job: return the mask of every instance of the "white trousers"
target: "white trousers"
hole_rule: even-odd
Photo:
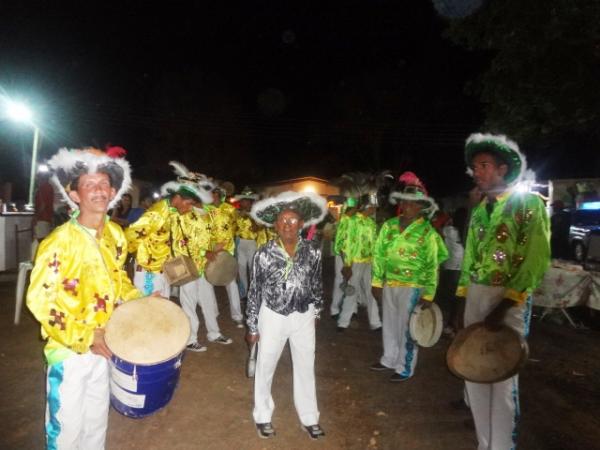
[[[287,316],[277,314],[263,304],[259,312],[258,329],[260,336],[258,348],[255,377],[254,406],[253,416],[256,423],[266,423],[271,422],[274,406],[271,389],[274,374],[281,354],[285,344],[289,339],[293,369],[293,391],[295,407],[301,423],[306,426],[318,424],[319,420],[319,413],[317,405],[314,367],[315,357],[315,320],[314,307],[310,305],[309,310],[304,313],[295,312]]]
[[[343,296],[343,293],[339,286],[343,281],[343,277],[341,272],[343,265],[343,261],[340,255],[335,255],[334,272],[335,270],[332,296],[332,300],[330,308],[330,315],[336,315],[340,313],[340,303]]]
[[[371,263],[354,263],[352,266],[352,275],[348,283],[356,288],[356,294],[352,296],[346,296],[342,305],[342,309],[338,321],[338,326],[344,328],[348,327],[352,318],[352,315],[356,312],[358,303],[362,298],[367,308],[368,318],[371,329],[381,328],[382,324],[379,314],[379,309],[376,301],[371,292]]]
[[[108,419],[109,399],[109,370],[108,361],[103,357],[88,352],[81,355],[74,355],[47,368],[46,438],[48,450],[63,449],[97,450],[104,449]]]
[[[138,290],[142,292],[145,296],[149,296],[153,293],[158,291],[161,296],[168,299],[170,296],[170,286],[165,277],[164,274],[157,272],[151,272],[147,271],[136,264],[133,283]]]
[[[491,384],[485,384],[465,382],[468,398],[475,424],[478,441],[478,450],[506,450],[516,448],[517,428],[520,414],[519,403],[518,374],[504,381]],[[504,298],[505,288],[496,286],[486,286],[474,284],[469,286],[466,300],[464,322],[465,326],[482,321]],[[528,298],[524,305],[515,305],[507,310],[504,322],[523,336],[528,335],[531,312],[531,298]]]
[[[238,287],[236,280],[234,280],[225,286],[229,301],[231,317],[233,321],[241,321],[243,318],[240,302],[240,297]]]
[[[380,360],[381,365],[394,369],[398,374],[410,378],[414,373],[417,361],[418,351],[418,344],[410,337],[409,322],[410,316],[420,298],[420,289],[408,287],[394,287],[384,286],[382,299],[383,313],[382,335],[384,353]]]
[[[207,339],[210,341],[217,339],[221,334],[217,321],[219,313],[214,288],[203,276],[180,287],[180,301],[182,308],[190,321],[191,329],[191,333],[188,341],[188,345],[197,342],[197,338],[199,325],[199,321],[196,309],[198,304],[200,305],[204,319],[207,332]]]
[[[249,276],[252,272],[252,266],[254,255],[257,249],[256,241],[245,239],[239,239],[237,249],[236,249],[238,265],[238,271],[241,295],[243,296],[247,295],[249,284]]]

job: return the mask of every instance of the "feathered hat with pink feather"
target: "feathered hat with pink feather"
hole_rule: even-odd
[[[424,184],[413,172],[407,171],[402,174],[399,178],[399,188],[392,191],[389,196],[390,203],[395,204],[399,203],[401,200],[418,202],[424,205],[422,212],[426,215],[430,217],[439,209],[434,199],[430,197]]]
[[[71,199],[68,194],[74,181],[84,174],[106,173],[109,177],[112,186],[118,192],[109,204],[109,209],[115,206],[121,198],[130,188],[132,183],[130,165],[124,158],[126,151],[121,146],[109,147],[104,151],[94,148],[70,149],[62,148],[47,162],[51,176],[50,181],[72,209],[79,209],[79,205]]]

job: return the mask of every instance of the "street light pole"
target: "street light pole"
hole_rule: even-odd
[[[40,132],[39,128],[35,125],[33,125],[34,131],[31,168],[29,190],[28,207],[33,210],[34,206],[34,195],[35,181],[37,169],[37,154],[39,145],[40,137]]]

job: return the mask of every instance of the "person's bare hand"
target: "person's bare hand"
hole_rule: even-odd
[[[99,328],[94,330],[94,339],[92,344],[90,348],[90,351],[95,354],[105,357],[107,359],[111,359],[112,353],[106,344],[104,337],[105,331],[104,329]]]
[[[260,335],[258,334],[247,333],[245,337],[246,342],[251,346],[252,345],[258,342],[260,338]]]
[[[421,308],[421,309],[425,310],[430,308],[432,302],[426,300],[422,298],[421,298],[418,303],[418,304]]]
[[[497,331],[501,329],[507,310],[515,303],[510,299],[505,298],[488,314],[484,320],[484,323],[487,328],[492,331]]]
[[[352,267],[350,266],[344,266],[341,271],[341,273],[345,281],[349,281],[352,276]]]
[[[383,289],[381,287],[377,287],[373,286],[371,289],[372,294],[374,298],[378,301],[381,301],[382,299],[382,293]]]
[[[205,255],[207,260],[210,262],[214,261],[216,258],[216,252],[211,251],[207,251]]]

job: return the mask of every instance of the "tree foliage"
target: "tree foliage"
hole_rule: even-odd
[[[446,33],[452,41],[475,51],[488,51],[491,57],[489,69],[469,86],[472,93],[476,94],[485,105],[486,127],[491,130],[502,131],[518,139],[560,136],[565,133],[594,134],[597,138],[600,128],[600,0],[491,0],[484,8],[466,19],[452,21]]]

